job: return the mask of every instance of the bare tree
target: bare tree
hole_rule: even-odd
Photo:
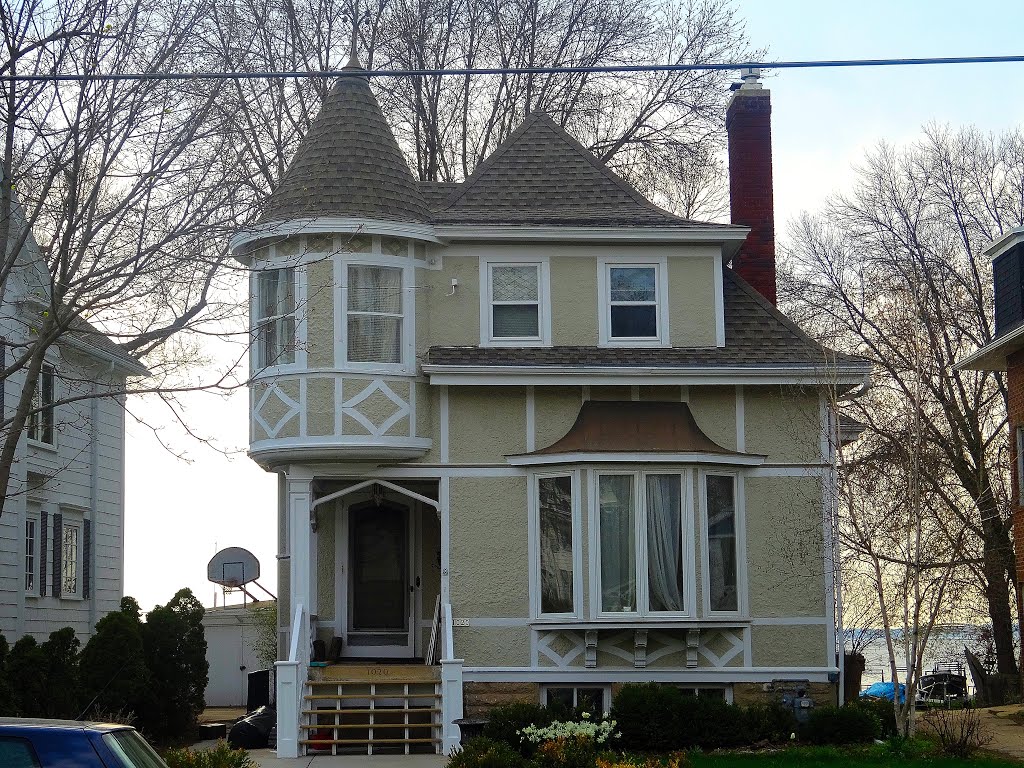
[[[728,72],[673,72],[669,73],[630,73],[514,74],[455,77],[439,75],[372,81],[385,111],[420,180],[452,182],[463,179],[534,110],[544,110],[605,161],[661,203],[686,216],[714,217],[724,210],[721,152]],[[359,51],[367,68],[426,69],[506,67],[594,67],[616,64],[743,61],[758,55],[749,49],[743,26],[728,0],[655,0],[640,4],[625,0],[515,0],[379,0],[361,15]],[[352,0],[222,0],[201,29],[207,55],[238,71],[337,70],[347,62]],[[248,184],[258,198],[276,186],[298,141],[317,112],[329,83],[317,79],[228,82],[218,107],[233,126],[233,137],[249,169]]]
[[[871,455],[858,458],[884,484],[892,471],[902,472],[916,496],[881,487],[870,497],[898,519],[915,512],[910,499],[918,499],[953,550],[937,559],[928,554],[924,565],[906,553],[892,561],[916,573],[956,561],[951,579],[965,573],[992,622],[999,672],[1015,673],[1011,587],[1016,585],[1007,496],[1006,391],[999,374],[954,371],[953,364],[991,339],[991,268],[981,251],[993,239],[1024,221],[1024,138],[1016,131],[990,137],[970,128],[957,131],[930,125],[921,140],[901,150],[882,144],[866,157],[853,192],[831,198],[817,216],[805,215],[791,226],[782,285],[783,302],[808,330],[833,347],[865,356],[876,365],[872,390],[846,406],[849,414],[866,425],[865,442]],[[865,530],[861,545],[864,552],[894,532]],[[939,612],[967,611],[970,601],[961,600],[958,606],[936,604]],[[910,446],[924,462],[912,471],[908,463]],[[917,421],[912,428],[905,415],[909,403]],[[905,591],[907,584],[898,579],[889,588]]]
[[[187,336],[214,327],[239,310],[219,299],[227,241],[237,211],[235,150],[216,122],[216,89],[202,84],[177,84],[157,79],[127,81],[90,79],[76,82],[2,80],[0,172],[0,296],[4,300],[7,354],[0,377],[17,389],[16,404],[4,412],[0,440],[0,498],[7,497],[18,444],[27,422],[42,411],[34,397],[48,350],[71,339],[96,343],[100,328],[131,354],[144,357],[153,375],[143,384],[127,388],[104,381],[102,389],[69,386],[64,402],[99,396],[120,397],[128,391],[167,391],[195,385],[181,367],[196,358],[197,349]],[[40,76],[151,73],[187,68],[196,57],[193,32],[205,6],[184,0],[165,7],[126,0],[0,0],[0,76]]]

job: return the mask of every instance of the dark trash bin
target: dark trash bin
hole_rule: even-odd
[[[250,713],[261,707],[270,706],[270,669],[252,671],[247,674],[247,684],[246,711]]]
[[[230,747],[234,749],[254,749],[267,747],[271,729],[276,726],[276,710],[267,706],[263,706],[248,714],[233,725],[229,731],[227,740]]]
[[[460,718],[453,721],[460,728],[461,740],[465,741],[473,738],[482,737],[484,728],[489,721],[488,718]]]

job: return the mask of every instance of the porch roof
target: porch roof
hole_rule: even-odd
[[[655,401],[591,401],[583,403],[575,422],[568,432],[553,444],[526,454],[506,457],[511,464],[532,464],[563,463],[567,461],[623,461],[698,462],[754,465],[763,463],[765,456],[732,451],[720,445],[706,435],[697,424],[687,403]]]

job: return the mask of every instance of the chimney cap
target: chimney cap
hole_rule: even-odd
[[[744,66],[739,68],[740,77],[743,82],[732,84],[731,90],[758,90],[764,88],[760,81],[761,75],[761,68],[754,66]]]

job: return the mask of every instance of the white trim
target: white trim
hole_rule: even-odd
[[[442,464],[447,464],[450,460],[449,431],[449,394],[447,385],[442,385],[440,389],[439,398],[439,418],[440,424],[439,447]]]
[[[726,347],[725,328],[724,289],[723,263],[724,257],[722,253],[717,253],[714,259],[714,278],[715,301],[716,347]]]
[[[295,235],[344,233],[373,234],[408,238],[440,243],[433,227],[429,225],[347,217],[320,216],[268,222],[259,226],[239,232],[229,241],[229,249],[237,260],[248,263],[247,257],[238,253],[239,249],[258,240],[269,238],[281,239]]]
[[[416,500],[428,505],[439,511],[441,506],[439,502],[400,486],[378,478],[366,480],[319,498],[311,504],[311,510],[315,509],[322,504],[338,499],[373,485],[380,485],[408,498]]]
[[[266,464],[279,464],[292,461],[326,461],[345,459],[408,459],[422,456],[430,450],[433,441],[425,438],[391,437],[375,438],[369,435],[343,437],[325,436],[270,439],[251,443],[247,453],[256,462]]]
[[[1007,370],[1006,358],[1024,346],[1024,324],[999,336],[967,357],[954,364],[954,370],[984,370],[1003,371]]]
[[[421,368],[432,385],[486,386],[524,386],[529,385],[552,386],[642,386],[768,384],[799,384],[853,386],[863,384],[869,372],[868,367],[848,366],[832,369],[820,366],[675,367],[505,366],[423,364]]]
[[[526,389],[526,448],[527,452],[533,452],[536,448],[536,409],[535,388],[529,385]]]
[[[598,276],[598,292],[597,303],[598,309],[599,345],[605,347],[662,347],[670,345],[670,334],[668,270],[667,256],[654,257],[628,256],[599,256],[597,260]],[[617,267],[654,269],[656,301],[655,302],[656,334],[652,337],[612,337],[611,332],[611,314],[612,304],[610,294],[610,270]]]
[[[450,503],[450,479],[443,476],[439,481],[438,491],[440,508],[440,535],[441,557],[440,592],[442,605],[450,603],[450,544],[451,526]],[[449,649],[454,654],[454,647]]]
[[[987,255],[993,260],[1015,245],[1022,239],[1024,239],[1024,226],[1011,229],[990,243],[982,252]]]
[[[485,347],[515,347],[550,346],[552,337],[551,326],[550,262],[549,256],[518,256],[512,255],[505,257],[484,257],[480,258],[479,276],[480,346]],[[493,286],[491,275],[494,266],[531,266],[536,268],[538,277],[538,337],[494,337],[493,332],[492,294]]]
[[[831,621],[826,617],[760,617],[750,619],[750,624],[754,626],[827,626]]]
[[[741,452],[746,452],[745,439],[745,397],[744,386],[741,384],[735,387],[735,412],[736,434],[736,451]]]
[[[463,670],[465,682],[577,682],[584,685],[588,679],[607,682],[649,682],[655,675],[659,682],[693,684],[725,684],[741,682],[771,682],[775,680],[807,680],[811,682],[829,682],[829,675],[839,671],[833,667],[743,667],[683,669],[615,669],[604,667],[592,669],[581,667],[565,668],[533,666],[529,667],[489,667],[465,666]]]
[[[758,466],[764,462],[765,457],[751,454],[658,453],[645,453],[627,452],[621,453],[602,452],[574,453],[544,455],[524,454],[505,457],[511,466],[537,466],[561,464],[591,464],[624,463],[628,464],[649,463],[694,464],[710,464],[734,466]]]
[[[726,256],[730,257],[737,252],[749,233],[750,228],[733,225],[718,227],[658,227],[654,226],[606,227],[579,227],[524,225],[478,225],[443,224],[432,227],[435,234],[444,241],[471,240],[555,241],[674,242],[721,244]]]

